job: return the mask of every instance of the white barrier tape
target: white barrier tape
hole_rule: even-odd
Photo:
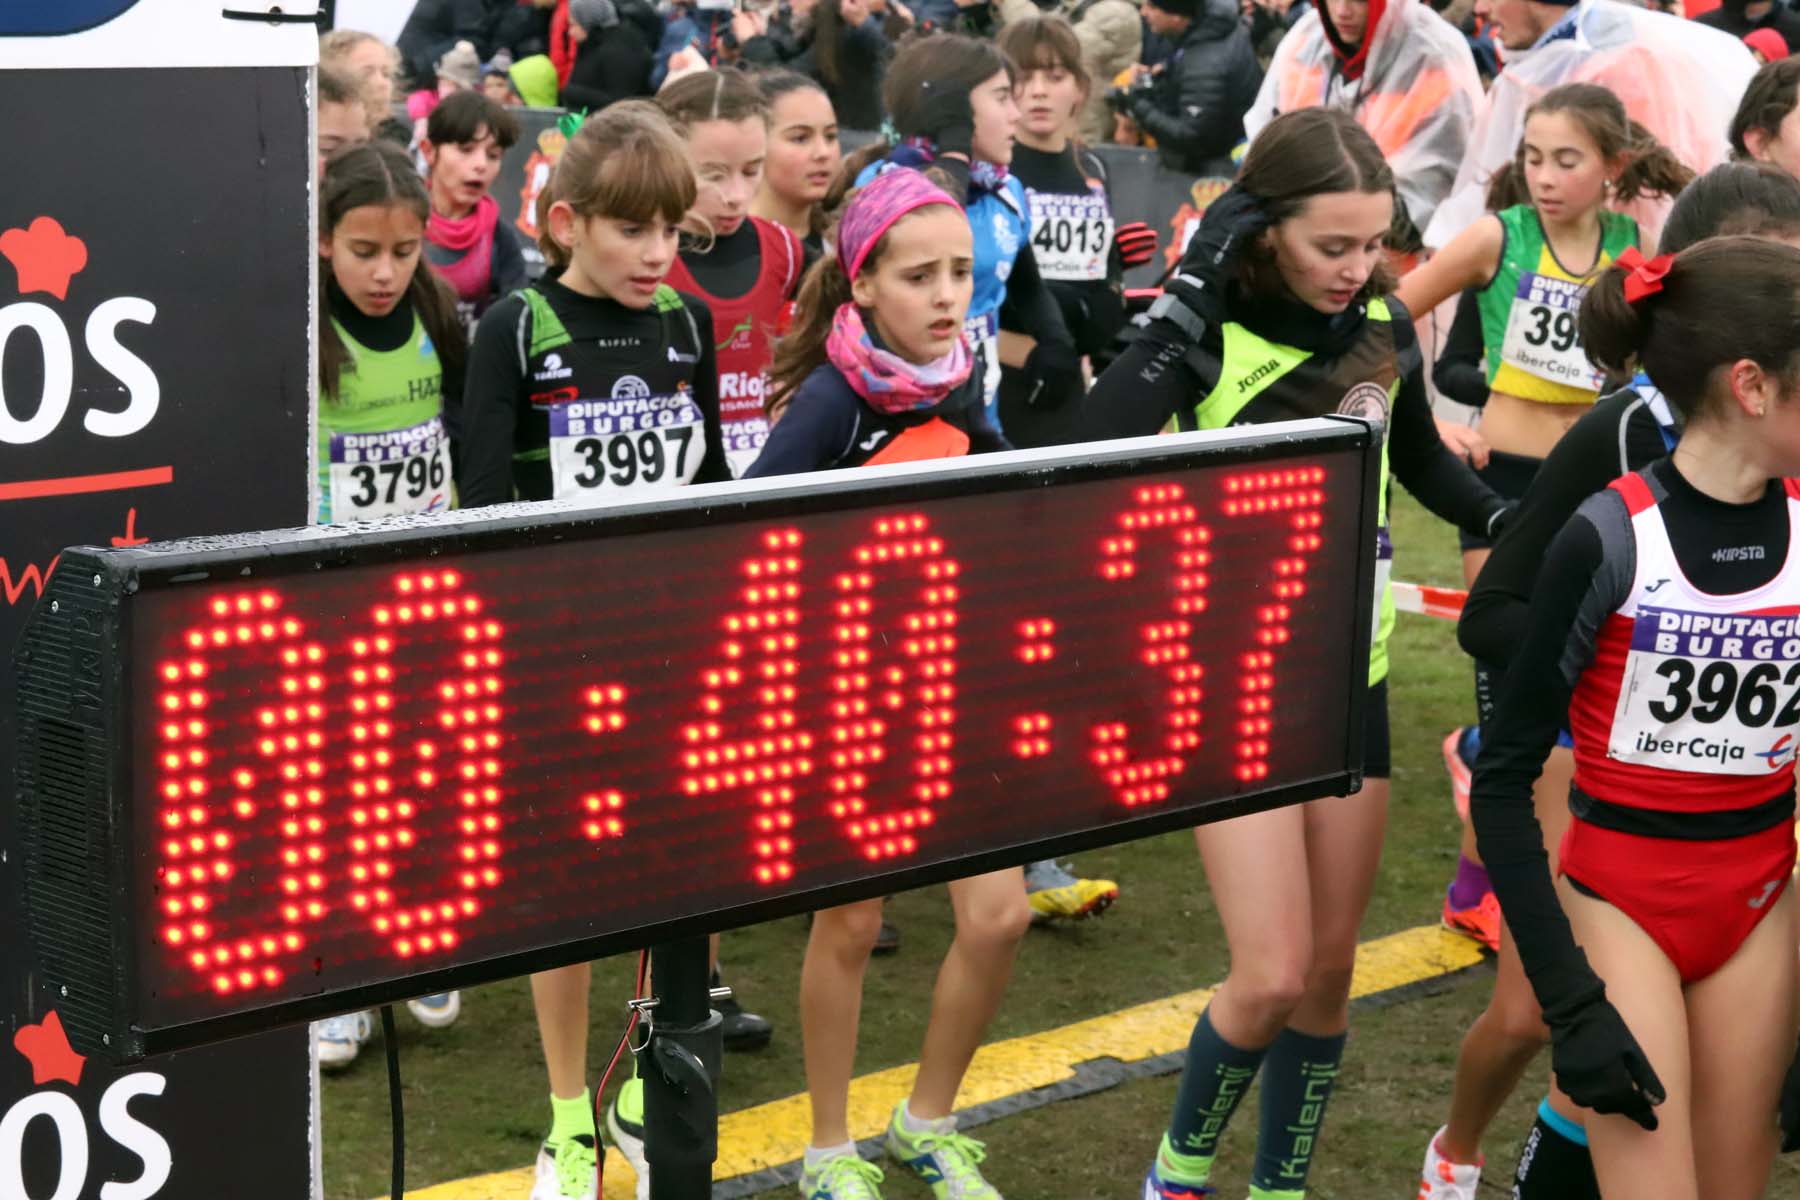
[[[1416,584],[1394,580],[1391,584],[1392,594],[1398,611],[1456,620],[1460,615],[1468,594],[1464,590]]]

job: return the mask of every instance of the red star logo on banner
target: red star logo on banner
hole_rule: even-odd
[[[16,1032],[13,1041],[15,1048],[32,1063],[34,1085],[40,1085],[53,1081],[62,1081],[77,1087],[86,1059],[71,1048],[58,1014],[52,1009],[40,1023],[21,1026]]]

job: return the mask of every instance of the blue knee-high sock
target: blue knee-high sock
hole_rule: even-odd
[[[1319,1139],[1326,1107],[1337,1077],[1347,1034],[1315,1037],[1285,1028],[1268,1050],[1263,1075],[1258,1143],[1252,1179],[1252,1197],[1302,1196],[1310,1167]]]
[[[1226,1041],[1212,1026],[1209,1009],[1201,1014],[1193,1030],[1169,1128],[1160,1151],[1164,1176],[1199,1185],[1206,1182],[1220,1136],[1250,1086],[1266,1050],[1240,1048]]]

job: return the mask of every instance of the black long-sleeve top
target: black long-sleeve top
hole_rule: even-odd
[[[1486,349],[1479,308],[1479,289],[1464,290],[1459,298],[1454,319],[1433,372],[1433,382],[1439,392],[1457,402],[1476,408],[1484,407],[1489,397],[1486,363]]]
[[[1598,996],[1601,984],[1577,946],[1554,889],[1530,791],[1565,721],[1575,686],[1592,658],[1600,625],[1630,596],[1635,570],[1635,548],[1624,500],[1608,489],[1587,498],[1550,543],[1531,603],[1524,634],[1502,685],[1494,718],[1484,724],[1482,750],[1473,775],[1471,813],[1479,849],[1540,1004],[1551,1021]],[[1761,498],[1743,506],[1716,500],[1694,489],[1666,457],[1647,467],[1646,475],[1666,493],[1659,506],[1679,568],[1693,587],[1715,595],[1737,594],[1766,584],[1786,565],[1789,543],[1787,503],[1782,483],[1772,480]],[[1597,824],[1648,834],[1650,816],[1585,799],[1583,814]]]
[[[1085,409],[1089,438],[1099,439],[1149,435],[1161,431],[1176,414],[1190,411],[1217,386],[1224,338],[1218,328],[1210,326],[1196,348],[1172,322],[1152,320],[1127,350],[1106,370],[1087,397]],[[1470,532],[1487,536],[1493,519],[1507,504],[1443,444],[1434,423],[1424,385],[1422,361],[1409,313],[1391,297],[1388,302],[1401,382],[1389,413],[1388,452],[1392,474],[1434,514]],[[1240,303],[1233,288],[1234,319],[1268,341],[1312,349],[1317,359],[1343,354],[1359,340],[1360,323],[1369,319],[1355,311],[1328,317],[1296,301]],[[1254,398],[1237,415],[1234,424],[1251,424],[1333,412],[1342,394],[1321,395],[1308,412]]]
[[[890,453],[909,433],[937,418],[968,436],[970,454],[1009,449],[1007,441],[986,418],[981,379],[974,375],[937,405],[919,412],[881,413],[859,398],[836,367],[826,362],[813,370],[801,383],[771,430],[758,458],[744,474],[747,479],[859,466],[885,451]],[[903,449],[895,461],[908,459]]]
[[[1623,474],[1644,468],[1669,452],[1656,411],[1671,415],[1660,399],[1648,399],[1635,388],[1624,388],[1601,399],[1570,428],[1547,457],[1508,522],[1471,589],[1458,624],[1458,640],[1464,652],[1503,671],[1511,663],[1529,627],[1534,596],[1550,544],[1584,501]]]

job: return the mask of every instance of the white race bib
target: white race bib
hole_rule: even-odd
[[[1591,364],[1580,342],[1577,327],[1577,312],[1588,285],[1524,272],[1520,276],[1516,293],[1511,306],[1501,350],[1501,362],[1535,377],[1550,382],[1597,392],[1604,384],[1604,375]]]
[[[1080,195],[1034,192],[1029,192],[1032,229],[1031,244],[1040,273],[1045,279],[1061,281],[1090,281],[1105,279],[1108,255],[1113,242],[1114,222],[1104,196],[1092,192]]]
[[[1793,765],[1795,727],[1800,724],[1800,617],[1726,615],[1639,606],[1608,744],[1608,756],[1621,761],[1677,771],[1727,775],[1761,775]]]
[[[975,317],[965,319],[964,332],[972,354],[977,356],[977,365],[983,372],[984,403],[990,408],[996,404],[1001,378],[998,339],[998,313]]]
[[[449,441],[440,416],[411,427],[377,433],[332,433],[329,439],[328,485],[330,490],[330,518],[335,523],[444,511],[450,507],[452,493]]]
[[[670,396],[618,395],[604,399],[584,399],[557,405],[550,410],[550,455],[555,498],[598,497],[636,490],[669,488],[693,482],[705,453],[703,416],[690,391],[683,389]]]

